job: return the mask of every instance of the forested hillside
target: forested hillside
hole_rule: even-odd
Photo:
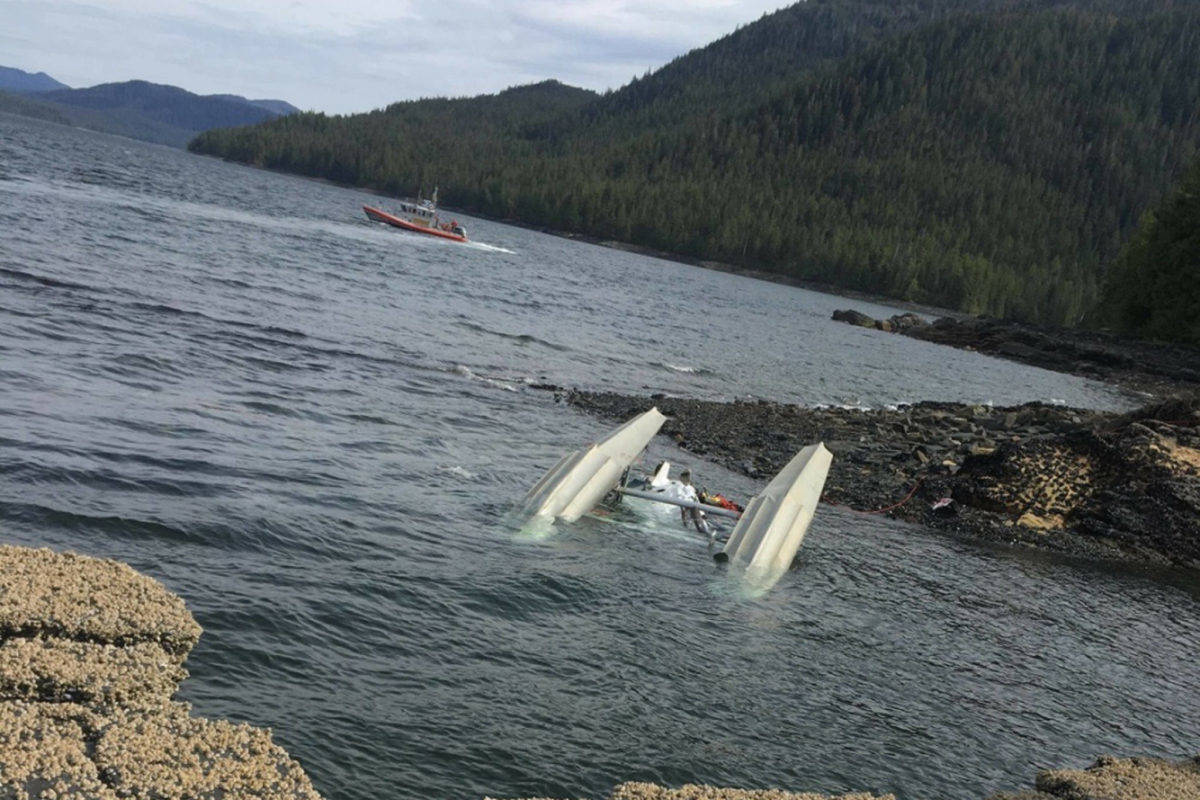
[[[1140,337],[1188,342],[1200,346],[1200,194],[1200,161],[1197,161],[1180,185],[1158,208],[1148,214],[1112,270],[1105,288],[1102,310],[1103,318],[1123,331]]]
[[[21,94],[0,90],[0,112],[16,114],[40,119],[61,124],[70,124],[70,120],[56,107],[50,104],[32,100]]]
[[[440,185],[445,204],[492,215],[954,308],[1044,322],[1076,322],[1095,305],[1104,273],[1143,214],[1175,183],[1200,146],[1200,2],[1097,0],[1006,2],[982,0],[811,0],[769,16],[616,91],[598,96],[550,82],[474,99],[414,101],[350,117],[300,114],[254,127],[207,132],[191,143],[196,151],[405,194]]]

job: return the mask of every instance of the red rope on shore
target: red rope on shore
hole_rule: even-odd
[[[901,507],[907,503],[912,499],[923,484],[924,478],[918,480],[909,493],[899,502],[880,509],[872,510],[863,510],[855,509],[840,503],[824,500],[827,504],[844,508],[855,513],[866,515],[876,515],[886,513]]]

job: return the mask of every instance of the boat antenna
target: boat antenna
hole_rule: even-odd
[[[432,203],[436,206],[438,201],[438,188],[439,187],[435,186],[431,199]]]

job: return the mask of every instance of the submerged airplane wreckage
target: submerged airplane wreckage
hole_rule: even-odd
[[[627,486],[628,473],[667,419],[656,407],[624,423],[603,440],[566,455],[539,480],[526,496],[522,507],[527,515],[549,521],[574,522],[608,498],[630,497],[687,508],[715,516],[738,520],[722,549],[713,555],[716,560],[726,562],[764,592],[789,568],[813,519],[832,461],[832,454],[820,443],[804,447],[741,512]]]

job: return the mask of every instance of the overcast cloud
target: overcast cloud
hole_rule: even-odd
[[[378,108],[396,100],[438,95],[472,95],[551,78],[597,90],[616,88],[636,76],[786,4],[787,0],[497,0],[435,0],[424,2],[405,0],[201,0],[185,3],[171,0],[0,0],[0,65],[45,72],[74,87],[138,78],[181,86],[201,94],[227,92],[258,98],[281,98],[304,108],[340,113]]]

